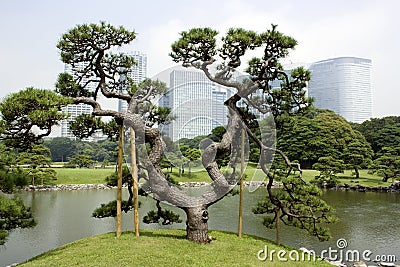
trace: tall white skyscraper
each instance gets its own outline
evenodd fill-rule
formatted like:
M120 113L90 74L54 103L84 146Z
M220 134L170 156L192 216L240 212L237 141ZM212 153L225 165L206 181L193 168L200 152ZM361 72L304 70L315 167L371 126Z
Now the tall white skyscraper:
M128 76L137 84L143 81L147 76L147 55L137 51L135 51L131 53L128 53L128 55L133 56L136 63L132 68L132 70L128 72ZM120 100L118 102L118 110L119 112L126 111L128 104L126 101ZM125 88L121 88L122 91L126 93ZM125 77L121 77L122 79Z
M91 114L93 110L93 108L89 105L85 104L81 104L74 105L76 104L71 104L64 107L62 107L62 112L69 115L70 116L66 119L61 121L61 137L67 137L72 139L76 139L76 137L72 132L70 129L70 122L74 120L79 116L83 114ZM76 76L71 65L66 64L64 72L65 72L73 76L74 80ZM81 63L74 67L78 69L83 69L85 66L85 64ZM90 83L87 88L89 91L93 91L96 89ZM88 82L87 81L88 77L84 78L83 77L82 83ZM94 139L92 138L91 137L90 141Z
M372 99L371 76L371 60L367 59L352 57L340 57L321 61L311 64L309 68L312 76L308 86L308 95L315 99L314 105L318 108L327 109L331 110L340 115L349 121L359 123L372 118Z
M71 132L70 127L70 122L73 121L79 116L83 114L91 114L93 110L93 109L90 105L80 103L76 105L72 104L65 106L67 107L62 107L62 112L69 115L70 116L66 119L61 121L61 137L67 137L72 139L76 139L75 135Z
M61 137L66 137L76 139L70 129L70 122L76 119L79 115L86 114L92 114L93 109L90 105L82 104L76 105L69 105L61 109L63 113L69 114L69 117L66 119L61 121ZM138 83L144 80L147 74L147 56L137 51L130 53L134 58L137 64L133 66L131 71L129 73L129 77L133 79L134 82ZM118 111L123 111L127 109L128 103L119 99L118 104ZM106 137L100 133L96 133L91 137L86 140L89 141L93 141L100 140ZM75 78L74 72L71 65L65 64L65 72L71 74ZM98 101L105 102L100 104L110 104L106 98L99 94ZM85 88L93 92L95 89L93 84L90 84ZM83 69L86 65L82 63L74 67L77 69ZM85 83L89 77L87 77L82 80L82 83ZM115 101L114 104L115 107Z
M207 135L211 133L212 129L218 126L225 126L227 123L227 108L223 105L224 101L232 95L231 89L223 87L210 81L203 72L192 70L173 70L170 74L170 85L167 95L160 98L158 105L171 108L171 115L175 117L171 124L164 126L160 126L161 130L174 141L184 138L192 138L201 135Z

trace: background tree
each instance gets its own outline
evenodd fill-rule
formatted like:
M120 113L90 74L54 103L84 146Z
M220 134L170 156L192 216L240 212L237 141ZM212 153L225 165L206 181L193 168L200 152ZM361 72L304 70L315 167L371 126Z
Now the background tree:
M359 132L355 130L355 135L353 140L347 143L347 145L343 152L343 156L344 160L347 164L347 166L354 170L355 178L360 178L359 168L366 168L372 163L373 152L369 144L364 141L365 139L363 135Z
M56 179L56 173L54 169L49 169L51 161L51 154L50 149L42 145L34 145L28 150L19 154L18 159L18 163L28 165L28 168L24 169L24 171L27 175L27 176L31 178L31 184L35 186L35 181L39 180L43 186L45 182Z
M188 176L190 179L191 175L191 168L192 162L198 160L200 158L201 154L200 150L196 148L191 148L187 150L185 151L187 152L183 153L184 157L188 160Z
M55 137L44 141L43 144L44 145L50 149L52 162L66 162L68 158L73 156L75 152L75 144L74 140L71 139L66 137Z
M352 129L349 123L341 117L331 111L313 109L303 116L294 116L277 132L278 142L277 146L286 153L289 158L293 159L297 159L303 168L311 168L322 157L331 157L336 160L343 160L347 166L354 169L357 176L359 168L367 166L372 158L372 151L369 144L361 134L357 131Z
M243 113L238 107L238 102L242 100L249 106L264 114L271 113L276 120L278 129L282 126L288 117L306 112L312 100L306 99L304 89L311 74L303 68L294 69L290 75L285 73L279 60L287 56L290 49L294 48L297 43L294 39L281 33L276 30L276 25L272 25L272 29L260 34L240 28L229 29L226 35L221 38L221 46L217 47L217 32L209 28L197 28L182 32L180 38L172 46L171 56L175 62L180 62L185 67L194 67L202 70L210 80L224 86L235 88L238 92L225 102L229 113L226 132L220 142L214 142L205 149L202 156L202 162L210 177L214 181L215 187L221 193L211 202L203 204L197 212L200 216L207 214L202 223L192 221L188 218L187 229L190 240L203 241L208 239L206 222L208 218L207 208L212 204L223 198L230 189L230 180L219 169L215 159L220 155L239 147L242 127L257 145L260 152L260 165L268 179L268 199L274 207L274 211L278 214L273 220L290 221L295 221L294 226L306 226L309 232L323 239L327 234L326 230L320 230L321 224L332 222L328 216L331 210L322 200L313 202L317 208L311 210L292 208L292 203L300 202L306 205L307 199L297 198L291 192L296 191L300 184L312 191L316 188L306 183L298 176L298 183L293 183L289 179L284 186L284 191L289 193L282 197L272 191L272 185L275 178L274 174L269 171L270 159L269 155L271 151L282 157L287 175L294 169L300 170L299 164L294 163L281 151L264 143L251 128ZM261 57L251 59L247 71L250 75L250 79L240 82L232 78L241 64L241 58L250 50L262 46L264 52ZM240 162L240 153L232 153L231 161ZM273 89L272 83L280 80L281 86L279 90ZM197 227L197 233L191 233Z
M383 147L378 154L371 167L371 172L383 176L382 182L387 182L391 178L393 184L395 179L399 179L397 178L400 177L400 147Z
M88 168L93 166L95 162L96 161L92 160L90 155L82 154L76 156L75 157L69 158L69 164L72 165L76 166L80 168Z
M327 156L325 157L320 157L317 162L313 165L313 169L317 170L320 172L319 173L315 178L314 182L320 186L323 187L327 186L330 187L336 186L338 182L337 183L337 178L336 174L341 173L345 172L344 171L345 166L343 160L339 160L334 158L331 156Z

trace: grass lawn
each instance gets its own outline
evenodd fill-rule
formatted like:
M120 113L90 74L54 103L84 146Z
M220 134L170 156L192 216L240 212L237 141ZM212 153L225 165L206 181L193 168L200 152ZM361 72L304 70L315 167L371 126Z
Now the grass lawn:
M106 176L112 174L115 170L114 168L108 169L97 169L75 168L77 169L69 168L53 168L57 173L57 180L53 181L57 184L104 184ZM346 170L343 175L338 173L339 183L344 184L354 185L358 184L366 186L387 186L391 184L391 180L383 184L382 177L375 175L368 174L368 170L360 170L360 178L355 180L351 170ZM171 173L169 173L169 169L163 169L164 172L170 174L172 178L179 182L211 182L211 180L204 169L194 168L191 174L191 177L189 177L187 168L181 177L179 177L178 170L177 168L173 168ZM249 163L246 168L245 173L247 175L246 180L249 181L253 180L258 181L262 181L265 176L261 169L257 169L255 163ZM307 181L311 181L319 172L315 170L303 170L303 178Z
M382 177L368 173L368 170L360 170L360 177L361 178L357 179L352 174L353 170L347 170L342 174L338 174L339 179L339 183L343 184L356 185L358 184L366 186L387 186L391 185L391 179L387 182L382 182Z
M293 261L279 262L275 252L273 260L260 261L257 257L258 252L268 246L268 251L290 250L291 248L279 247L267 240L245 235L239 239L236 234L217 231L209 232L215 240L208 244L199 244L191 242L185 239L185 230L143 230L140 237L136 238L132 232L124 232L120 238L115 238L115 233L110 233L86 238L45 253L19 266L29 267L46 266L94 266L98 267L107 266L214 266L312 266L332 266L324 262L318 261ZM289 258L287 252L285 258Z
M54 183L59 184L104 184L106 176L111 174L116 170L112 169L92 169L80 168L82 169L76 168L53 168L57 173L57 180L54 181Z
M170 174L169 169L163 169L164 173L169 173L173 179L179 182L210 182L212 181L205 169L201 166L202 167L196 167L192 168L191 178L190 176L189 178L188 170L189 169L185 168L184 173L180 178L179 175L178 170L177 168L173 168L171 173ZM247 175L246 181L247 180L248 181L252 180L254 175L254 180L258 181L262 181L264 179L265 175L262 171L261 169L256 169L256 165L257 164L249 162L245 170L245 175Z

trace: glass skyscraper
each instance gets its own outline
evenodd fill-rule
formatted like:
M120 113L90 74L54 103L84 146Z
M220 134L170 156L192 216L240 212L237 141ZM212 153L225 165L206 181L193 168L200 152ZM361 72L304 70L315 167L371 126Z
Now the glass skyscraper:
M171 115L176 118L168 125L159 127L163 132L174 141L184 138L192 138L201 135L207 135L211 133L212 129L218 126L225 126L227 123L227 109L223 103L233 94L231 89L223 87L209 80L203 72L190 70L172 70L169 78L169 89L167 95L160 98L158 105L171 108Z
M308 86L308 95L315 99L314 105L318 108L327 109L331 110L340 115L349 121L359 123L372 118L372 99L371 76L371 60L367 59L352 57L340 57L321 61L311 64L309 68L311 72L311 79Z

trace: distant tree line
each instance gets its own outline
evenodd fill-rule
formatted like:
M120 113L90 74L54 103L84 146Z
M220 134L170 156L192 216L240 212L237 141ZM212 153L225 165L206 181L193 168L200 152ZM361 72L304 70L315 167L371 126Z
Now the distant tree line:
M43 145L49 148L51 152L51 162L61 162L65 163L70 162L74 163L79 159L85 159L90 162L95 163L108 165L116 162L117 154L117 142L108 139L95 142L89 142L83 141L79 139L75 140L69 138L63 137L57 137L43 141Z
M373 158L373 162L370 167L372 173L375 173L383 177L383 181L387 181L392 178L392 182L400 177L400 116L387 116L389 117L377 118L373 118L360 124L353 123L352 127L362 133L371 146L374 153Z
M337 181L337 175L347 169L353 170L355 179L360 177L360 169L367 169L371 172L382 176L385 183L389 178L398 179L400 170L400 117L393 116L381 118L374 118L358 124L349 122L332 111L310 108L307 113L295 116L280 117L275 129L276 145L291 159L296 159L303 169L318 169L320 173L316 178L316 182L320 184L335 185ZM226 130L222 125L212 130L212 134L199 136L190 139L183 138L173 144L170 140L167 146L179 149L183 156L187 155L189 150L198 149L210 142L219 142ZM243 110L243 112L248 112L247 116L253 127L252 131L261 136L260 129L265 129L265 124L270 118L258 121L250 112ZM260 155L254 142L250 140L249 162L257 163ZM179 160L175 156L164 160L164 168L175 166L180 169ZM218 162L222 167L229 162L229 155L218 158Z

